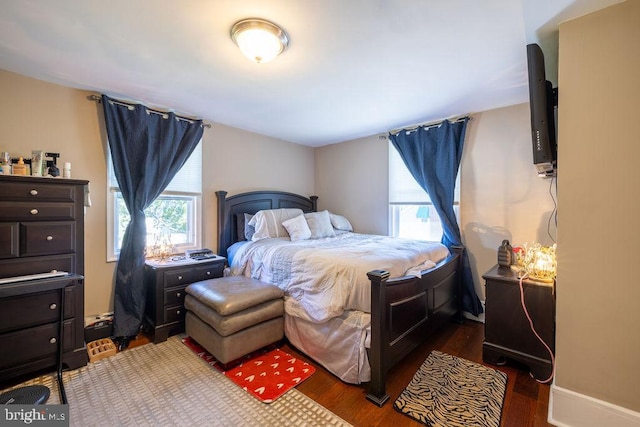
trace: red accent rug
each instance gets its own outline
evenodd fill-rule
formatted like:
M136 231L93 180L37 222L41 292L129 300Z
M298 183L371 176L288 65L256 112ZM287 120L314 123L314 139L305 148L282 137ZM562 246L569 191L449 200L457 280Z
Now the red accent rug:
M190 337L186 337L181 341L201 358L221 372L238 386L264 403L269 403L273 402L288 391L308 378L315 372L315 368L308 363L277 348L269 351L259 351L246 356L240 364L224 372L222 367L214 357L204 348Z

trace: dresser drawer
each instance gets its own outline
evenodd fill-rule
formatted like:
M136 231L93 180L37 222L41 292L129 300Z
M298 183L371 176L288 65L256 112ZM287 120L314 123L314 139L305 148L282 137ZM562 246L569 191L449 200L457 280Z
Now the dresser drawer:
M181 306L174 306L165 308L165 323L170 323L180 321L184 321L185 317L185 311L186 311L184 307L180 305Z
M19 254L19 247L18 243L19 231L19 223L15 222L9 223L0 223L0 259L7 258L16 258Z
M28 201L26 200L37 201L66 202L75 202L75 187L72 185L67 185L40 183L22 183L14 182L9 185L4 185L0 186L0 201Z
M185 287L178 287L176 288L166 289L165 292L164 302L166 306L184 305L185 291Z
M20 254L23 256L28 256L49 255L73 252L75 251L75 222L39 222L35 223L20 223L21 233L20 232L21 241Z
M185 286L193 281L193 269L182 269L178 270L172 270L164 272L164 288L174 287L180 285L185 285Z
M57 355L59 323L55 322L0 335L0 370L5 368L39 359L44 357ZM71 319L64 322L64 351L68 351L72 350L75 339L74 334L76 319Z
M74 272L74 267L76 264L76 254L64 254L62 255L57 255L23 258L16 258L0 260L0 278L51 272L52 270L68 272Z
M27 294L14 297L0 299L0 333L50 322L58 321L60 317L60 291L55 291ZM65 317L73 316L74 312L73 308L75 300L75 286L70 286L65 289Z
M74 220L75 216L75 204L67 203L9 202L0 202L0 220L9 221L40 221L63 220Z

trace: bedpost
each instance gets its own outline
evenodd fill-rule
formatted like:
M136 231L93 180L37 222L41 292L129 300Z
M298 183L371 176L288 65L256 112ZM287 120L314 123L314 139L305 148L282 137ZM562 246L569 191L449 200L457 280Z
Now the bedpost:
M390 276L389 272L382 270L375 270L366 274L371 282L371 336L370 355L369 360L371 368L371 380L369 384L369 388L366 398L381 407L390 397L385 390L387 367L387 360L388 332L385 324L388 317L386 298L386 283Z
M216 191L217 203L217 213L218 235L218 255L226 257L227 256L226 249L228 246L227 241L227 237L225 234L225 222L226 218L225 211L225 204L227 192L225 191Z
M318 196L311 195L310 198L312 205L312 210L313 212L317 212L317 204Z

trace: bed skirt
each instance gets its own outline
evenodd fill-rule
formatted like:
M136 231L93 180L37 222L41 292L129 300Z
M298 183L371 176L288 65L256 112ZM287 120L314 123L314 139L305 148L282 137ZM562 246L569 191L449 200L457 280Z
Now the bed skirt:
M359 311L346 311L339 317L333 318L324 323L318 324L285 314L285 335L291 344L346 383L357 384L371 381L371 372L367 352L370 345L370 314Z

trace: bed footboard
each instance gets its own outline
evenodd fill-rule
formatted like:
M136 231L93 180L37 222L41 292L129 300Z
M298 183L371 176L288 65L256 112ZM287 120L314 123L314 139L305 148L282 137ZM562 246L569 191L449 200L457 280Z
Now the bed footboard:
M389 273L382 270L375 270L368 273L372 288L371 323L371 344L369 358L371 368L371 380L366 398L381 407L390 397L386 392L386 376L389 369L422 343L434 330L453 317L461 315L461 300L459 275L460 251L454 251L451 255L431 269L423 271L421 278L411 276L389 279Z

